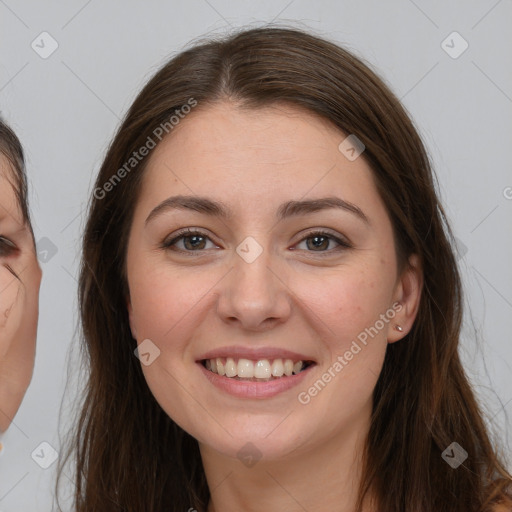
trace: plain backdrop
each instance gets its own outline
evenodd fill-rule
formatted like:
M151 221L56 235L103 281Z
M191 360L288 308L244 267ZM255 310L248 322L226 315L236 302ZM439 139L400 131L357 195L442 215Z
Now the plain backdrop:
M494 0L434 2L402 0L387 1L279 0L250 1L204 0L147 2L83 0L55 2L0 0L0 110L25 145L30 183L30 203L43 272L37 357L33 379L23 404L5 438L5 449L0 462L0 512L50 511L53 507L53 491L56 463L44 470L36 462L33 453L60 453L60 435L70 418L65 412L59 427L60 404L66 388L69 403L74 401L74 389L66 385L69 350L77 345L77 271L84 212L103 154L119 122L145 81L170 57L194 39L210 34L223 34L244 26L257 26L271 21L308 29L346 46L376 70L403 102L415 122L429 150L440 184L440 193L456 235L469 313L465 320L462 351L466 367L491 422L500 431L505 452L511 449L506 437L507 417L512 411L512 238L511 234L512 204L512 58L512 5L510 0Z

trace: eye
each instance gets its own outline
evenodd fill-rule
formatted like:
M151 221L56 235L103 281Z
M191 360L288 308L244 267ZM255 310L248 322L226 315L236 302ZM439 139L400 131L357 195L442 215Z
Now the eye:
M183 230L170 240L166 241L162 244L162 248L169 249L174 251L189 252L198 252L205 248L206 240L209 240L209 236L200 231L188 229ZM179 242L183 242L182 246L178 248Z
M214 247L218 247L211 241L209 236L204 232L188 228L179 232L172 238L162 243L162 248L180 252L202 252L202 250L207 249L206 244L210 241ZM309 233L302 239L300 243L306 242L307 252L328 253L353 247L347 242L327 231L315 231ZM333 242L338 245L336 247L329 249Z
M305 243L307 248L306 250L311 249L309 252L330 253L353 247L347 242L329 232L320 230L308 233L301 241L300 243ZM338 245L332 249L327 250L333 241Z
M11 255L17 251L18 249L16 245L10 240L1 235L0 236L0 257L6 257Z

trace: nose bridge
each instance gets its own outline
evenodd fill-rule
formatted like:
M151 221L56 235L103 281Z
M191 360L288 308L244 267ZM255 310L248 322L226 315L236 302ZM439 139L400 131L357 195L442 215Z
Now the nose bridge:
M289 313L289 303L285 285L282 280L277 277L275 268L282 268L277 262L271 249L261 244L253 237L247 237L236 247L236 252L233 256L233 269L221 290L218 308L218 313L226 319L235 317L246 327L255 329L268 319L278 319L283 320Z
M256 300L261 296L261 301L266 295L270 296L273 285L274 276L270 269L272 265L271 251L266 247L265 248L252 239L242 242L236 249L237 255L234 259L234 272L236 291L240 297L253 295Z

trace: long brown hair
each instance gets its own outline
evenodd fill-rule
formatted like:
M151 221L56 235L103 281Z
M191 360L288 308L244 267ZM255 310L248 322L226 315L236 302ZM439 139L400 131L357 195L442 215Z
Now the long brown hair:
M258 108L282 102L305 108L331 122L345 134L355 134L366 146L363 156L371 168L394 227L397 254L403 266L411 253L419 254L425 274L419 313L407 340L389 345L381 373L374 392L373 416L365 450L365 466L360 490L359 511L366 491L375 493L379 512L486 511L493 503L506 502L511 479L490 440L482 414L460 362L458 348L462 314L461 282L453 249L453 237L436 193L437 185L423 143L404 108L379 77L356 56L328 40L292 28L269 26L241 31L227 37L200 41L168 61L148 82L129 109L110 146L96 181L84 237L79 289L83 347L88 376L79 418L73 434L71 452L75 466L75 506L77 512L206 510L209 493L196 440L174 423L154 399L145 381L140 364L133 352L137 344L130 332L126 305L127 289L125 262L128 234L147 158L128 170L126 166L134 151L145 145L155 129L194 99L200 107L222 100L232 100L245 108ZM469 455L461 467L453 469L442 459L442 452L455 440Z

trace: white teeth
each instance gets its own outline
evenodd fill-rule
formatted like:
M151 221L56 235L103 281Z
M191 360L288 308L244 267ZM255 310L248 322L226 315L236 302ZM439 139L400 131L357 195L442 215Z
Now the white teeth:
M226 377L235 377L237 374L237 367L235 363L233 358L227 358L225 366L225 373Z
M220 376L224 376L225 374L225 370L224 365L222 362L221 358L217 358L216 361L217 368L217 372Z
M224 368L224 364L222 363L222 359L219 357L218 357L215 362L217 363L217 373L220 375L224 375L226 374L226 370Z
M273 361L273 363L271 369L272 376L276 377L280 377L284 375L284 366L282 360L283 359L277 359Z
M239 359L237 367L237 373L239 377L246 378L253 378L254 376L254 364L251 360L245 359Z
M220 358L211 359L205 360L205 367L209 370L221 376L225 376L231 378L237 377L243 379L257 379L268 380L285 376L290 376L300 373L304 367L303 361L294 362L290 359L276 359L271 362L267 359L254 361L242 358L238 360L230 358Z
M254 377L262 379L267 379L271 377L271 369L269 361L265 359L266 360L259 360L254 367Z

